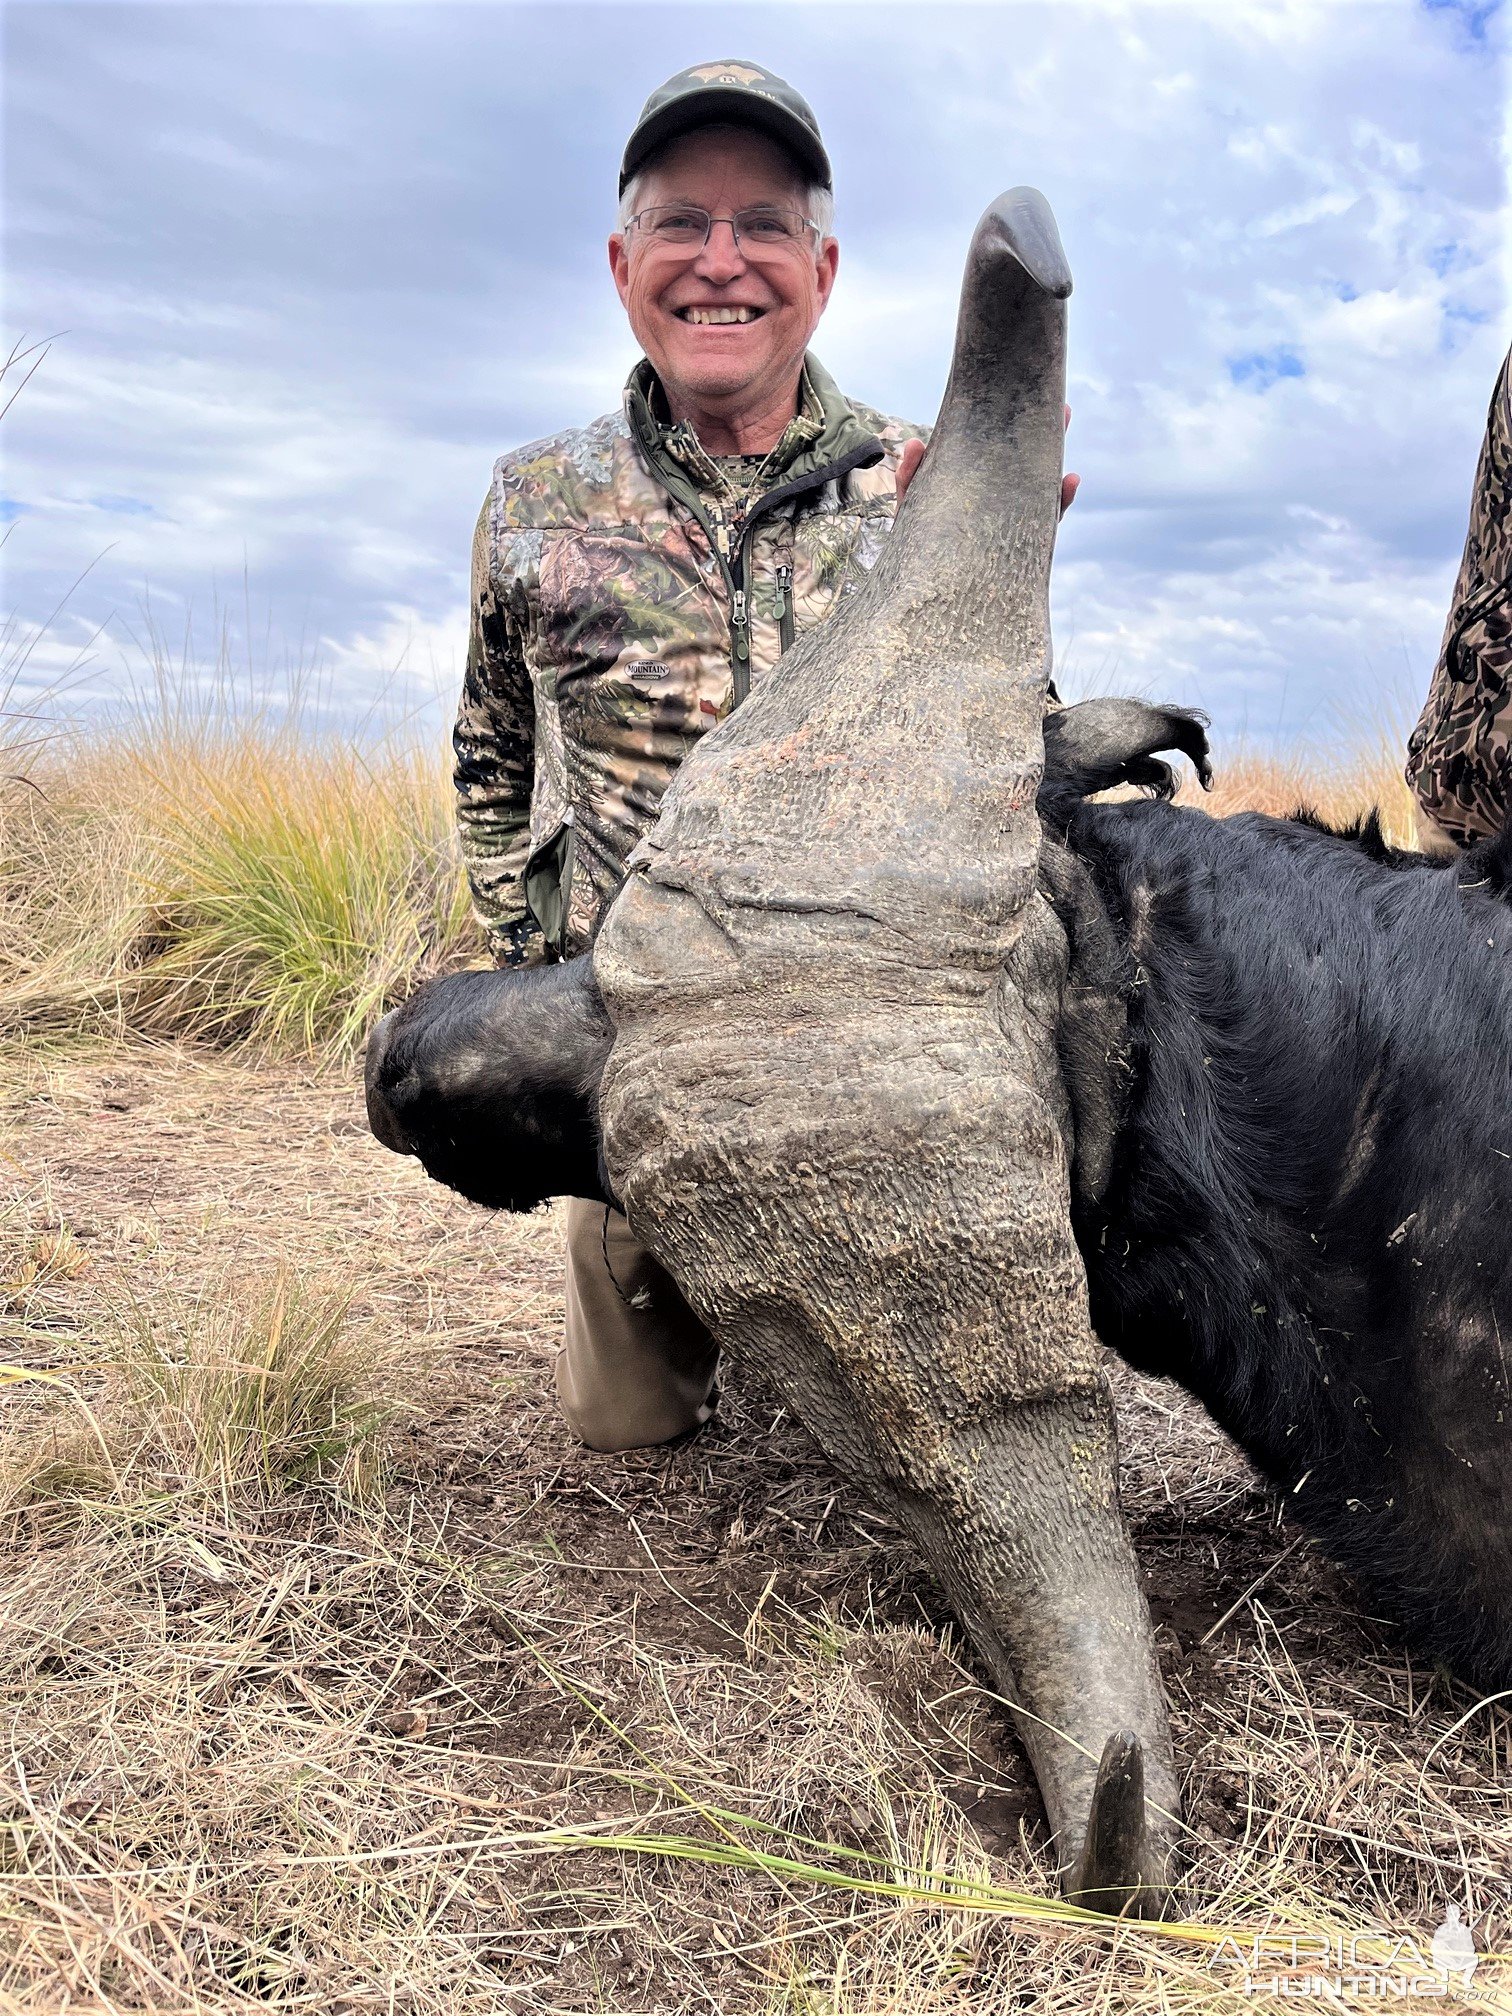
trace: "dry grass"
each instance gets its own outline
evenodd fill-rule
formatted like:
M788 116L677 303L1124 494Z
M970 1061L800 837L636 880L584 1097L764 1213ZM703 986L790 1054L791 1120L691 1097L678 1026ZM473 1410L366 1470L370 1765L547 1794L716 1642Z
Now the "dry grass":
M0 808L0 1031L19 1036L0 1066L0 1472L0 2011L200 2012L696 2012L730 2016L910 2016L1241 2009L1254 2004L1237 1951L1275 1934L1248 1984L1307 1986L1328 1938L1363 1939L1391 1982L1391 1941L1425 1938L1456 1900L1485 1948L1512 1948L1512 1715L1417 1667L1298 1534L1217 1431L1172 1391L1119 1372L1125 1500L1156 1612L1192 1834L1187 1923L1166 1929L1085 1923L1056 1903L1037 1799L1007 1722L907 1549L820 1460L747 1368L734 1368L717 1423L681 1448L605 1458L571 1444L548 1396L560 1310L560 1235L551 1215L501 1224L447 1197L364 1135L346 1056L371 1009L423 967L469 956L439 772L268 728L235 740L180 720L172 735L32 749ZM1410 838L1409 811L1387 744L1340 768L1230 758L1209 808L1287 810L1301 798L1344 817L1379 799L1394 838ZM1512 1969L1489 1960L1450 2005L1512 2011Z
M1414 802L1403 775L1406 730L1385 724L1350 730L1328 745L1299 745L1282 753L1254 745L1216 746L1214 789L1205 795L1189 778L1180 793L1181 803L1197 804L1217 818L1251 810L1285 818L1300 806L1310 807L1332 823L1345 824L1376 810L1388 840L1400 847L1415 847Z
M347 1296L277 1270L261 1280L232 1272L189 1295L157 1283L146 1294L120 1286L91 1309L87 1363L66 1373L25 1364L0 1365L0 1384L41 1388L43 1408L0 1442L0 1518L41 1507L134 1510L174 1495L211 1499L223 1509L301 1482L324 1482L355 1501L369 1496L376 1480L382 1430L399 1404L405 1370L393 1345L356 1332L347 1322ZM35 1234L9 1266L21 1287L11 1306L29 1314L47 1308L46 1287L82 1271L79 1243L66 1230Z
M57 734L30 746L0 782L0 1037L109 1029L237 1043L284 1055L352 1055L377 1012L420 979L473 957L479 948L457 860L445 773L437 755L396 744L373 749L304 733L299 718L228 723L211 708L203 719L182 713L107 732Z

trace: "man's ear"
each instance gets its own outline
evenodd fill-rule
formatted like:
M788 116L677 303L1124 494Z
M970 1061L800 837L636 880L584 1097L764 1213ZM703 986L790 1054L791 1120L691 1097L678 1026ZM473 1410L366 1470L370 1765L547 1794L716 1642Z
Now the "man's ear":
M628 306L628 279L629 257L624 233L617 231L611 234L607 242L607 250L612 276L622 304Z
M830 237L823 240L817 257L818 271L818 291L821 313L827 303L835 283L839 260L839 246L836 238Z

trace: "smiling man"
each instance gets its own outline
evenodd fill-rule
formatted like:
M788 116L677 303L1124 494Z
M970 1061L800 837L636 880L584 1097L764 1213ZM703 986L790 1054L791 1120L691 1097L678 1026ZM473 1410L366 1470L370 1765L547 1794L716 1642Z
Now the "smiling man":
M825 618L878 557L927 432L846 398L807 348L837 279L831 167L811 108L785 81L753 63L723 60L684 70L651 95L623 153L619 222L607 247L614 281L644 355L628 379L622 410L501 458L474 537L469 663L454 738L461 841L475 903L501 965L582 952L632 847L654 822L663 793L689 750L763 679L800 632ZM666 1440L709 1417L715 1346L619 1214L577 1200L568 1209L567 1331L557 1381L570 1422L590 1445L619 1449Z

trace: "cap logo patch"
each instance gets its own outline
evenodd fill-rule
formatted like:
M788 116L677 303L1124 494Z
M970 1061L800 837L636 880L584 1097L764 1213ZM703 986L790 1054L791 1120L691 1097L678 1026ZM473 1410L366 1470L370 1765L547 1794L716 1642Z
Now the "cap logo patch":
M766 81L765 73L747 66L736 64L711 64L691 70L687 74L701 82L744 85L752 85Z

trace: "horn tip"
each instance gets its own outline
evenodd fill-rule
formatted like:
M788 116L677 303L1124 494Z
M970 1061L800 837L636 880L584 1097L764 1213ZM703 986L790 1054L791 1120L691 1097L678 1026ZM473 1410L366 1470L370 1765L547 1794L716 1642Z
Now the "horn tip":
M1150 1827L1146 1808L1144 1755L1139 1736L1130 1729L1115 1730L1107 1740L1097 1776L1083 1845L1064 1887L1069 1901L1110 1915L1165 1916L1173 1903L1164 1857Z
M988 208L977 226L976 243L986 249L1006 251L1015 258L1046 295L1063 300L1072 293L1072 278L1051 206L1040 191L1025 184L1002 193Z

